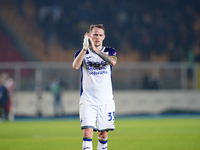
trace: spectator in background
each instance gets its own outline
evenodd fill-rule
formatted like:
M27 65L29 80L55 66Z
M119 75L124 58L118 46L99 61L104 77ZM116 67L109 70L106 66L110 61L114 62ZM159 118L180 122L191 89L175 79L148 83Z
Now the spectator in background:
M187 70L187 74L188 88L192 88L192 81L194 74L193 63L195 63L195 54L193 49L190 49L188 52L188 57L187 55L188 59L187 57L188 61L189 65L188 64Z
M63 111L62 100L62 85L61 81L58 77L54 76L53 76L51 80L50 79L49 88L50 92L53 94L54 98L54 110L55 116L60 116L62 115L64 110Z
M200 60L200 45L197 49L196 47L195 56L195 62L198 62L199 64Z
M44 32L46 42L45 43L44 53L45 55L49 55L49 45L53 43L56 39L58 27L61 17L61 10L60 6L56 4L51 4L50 2L50 4L42 6L39 9L38 15L39 23L40 26Z
M155 89L159 89L159 82L157 78L153 76L152 72L150 71L148 71L144 76L142 82L143 80L142 87L143 89L147 89L151 90Z
M5 86L4 87L5 79L3 74L1 74L0 77L0 117L5 118L7 121L8 117L8 106L7 108L8 104L9 98L8 92Z
M8 92L8 102L7 106L8 116L9 121L13 121L14 119L14 115L12 110L13 98L13 94L16 87L16 84L13 78L12 79L8 73L2 73L2 77L4 81L4 83L3 83L6 88Z

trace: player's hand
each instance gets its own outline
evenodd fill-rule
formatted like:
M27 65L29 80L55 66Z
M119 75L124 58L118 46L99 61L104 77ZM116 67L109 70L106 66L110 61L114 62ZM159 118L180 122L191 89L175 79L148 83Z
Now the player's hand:
M83 49L86 50L88 49L89 45L88 37L87 32L84 37L83 44Z
M93 42L91 37L89 32L88 34L88 38L91 44L91 47L90 48L94 53L99 54L100 51L98 50L97 49L94 44L94 42Z

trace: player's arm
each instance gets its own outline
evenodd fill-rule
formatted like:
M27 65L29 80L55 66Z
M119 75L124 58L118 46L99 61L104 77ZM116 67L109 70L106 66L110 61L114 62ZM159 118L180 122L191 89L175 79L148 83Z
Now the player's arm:
M105 61L113 66L117 63L117 58L114 56L110 56L104 53L100 52L96 54L99 56Z
M85 54L87 50L83 49L82 49L78 55L74 60L72 64L73 69L78 70L80 67L84 58Z
M84 36L83 47L79 54L77 55L72 64L73 69L74 69L78 70L81 65L85 55L89 46L89 43L87 34L86 32Z
M92 40L89 34L89 38L91 45L91 50L94 52L105 61L109 64L114 66L117 62L117 58L114 56L110 56L104 53L103 53L96 48L93 41Z

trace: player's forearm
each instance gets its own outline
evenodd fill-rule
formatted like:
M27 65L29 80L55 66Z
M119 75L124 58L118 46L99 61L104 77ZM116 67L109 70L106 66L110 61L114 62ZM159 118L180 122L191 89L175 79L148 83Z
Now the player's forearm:
M105 61L110 64L114 66L115 65L117 61L116 57L113 57L101 52L100 51L97 55L99 56Z
M82 50L79 54L74 60L72 64L73 69L74 69L78 70L81 65L84 58L84 56L86 52L87 51Z

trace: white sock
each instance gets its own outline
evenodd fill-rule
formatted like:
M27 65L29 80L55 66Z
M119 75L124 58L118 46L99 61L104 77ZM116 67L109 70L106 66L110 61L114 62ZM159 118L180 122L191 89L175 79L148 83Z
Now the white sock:
M84 137L83 140L82 146L82 150L93 150L92 143L92 139L90 138Z
M107 150L107 142L108 142L107 138L105 139L103 139L99 138L97 148L97 150Z

